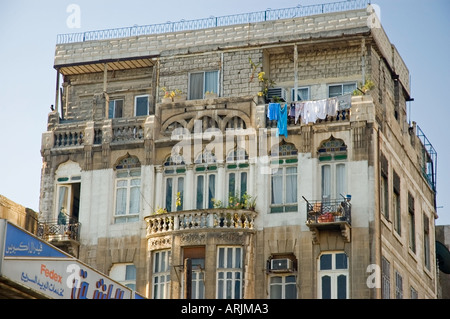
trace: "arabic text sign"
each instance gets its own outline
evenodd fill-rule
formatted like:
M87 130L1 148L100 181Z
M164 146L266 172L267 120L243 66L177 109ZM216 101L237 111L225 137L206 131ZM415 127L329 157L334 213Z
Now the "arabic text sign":
M70 258L70 257L57 249L49 245L43 241L27 233L13 225L7 222L6 238L5 245L4 257L49 257L66 258Z

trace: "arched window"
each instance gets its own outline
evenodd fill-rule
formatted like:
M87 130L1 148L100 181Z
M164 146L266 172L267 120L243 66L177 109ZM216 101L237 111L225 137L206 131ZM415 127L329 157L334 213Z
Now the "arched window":
M346 179L347 171L346 169L347 147L342 139L335 139L332 135L329 139L322 142L318 149L318 158L320 163L321 185L321 194L322 200L328 201L331 200L339 200L346 196L347 188L347 177Z
M137 157L136 156L128 156L120 160L115 167L116 172L115 195L116 198L115 203L115 212L114 217L115 223L134 222L139 220L140 204L141 165Z
M167 157L164 163L164 171L165 207L168 212L178 211L183 210L184 206L184 189L186 168L185 167L185 161L181 155L173 155Z
M275 145L271 150L271 208L270 213L294 212L298 211L297 188L297 171L298 159L297 157L298 151L293 144L285 143L279 145Z

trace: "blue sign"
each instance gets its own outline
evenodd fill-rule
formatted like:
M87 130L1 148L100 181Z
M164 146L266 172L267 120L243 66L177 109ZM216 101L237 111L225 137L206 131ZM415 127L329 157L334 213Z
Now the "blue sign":
M70 258L70 257L53 247L22 230L7 222L6 238L5 243L5 250L4 257L47 257Z

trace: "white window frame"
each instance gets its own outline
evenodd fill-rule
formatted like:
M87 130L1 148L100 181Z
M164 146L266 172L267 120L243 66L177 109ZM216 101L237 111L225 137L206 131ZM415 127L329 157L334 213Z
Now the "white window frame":
M288 287L289 286L293 285L295 289L295 296L292 298L288 298L291 299L296 299L297 297L297 286L296 282L298 277L294 274L282 274L284 275L278 274L280 275L274 275L269 277L269 298L272 299L287 299L286 296L286 291ZM273 289L278 286L280 286L281 290L281 298L273 298L272 293L274 292ZM282 282L274 282L272 281L276 278L280 278ZM287 279L293 277L295 281L291 282L287 282Z
M328 96L329 98L334 97L350 94L355 90L357 89L357 83L355 82L348 82L344 83L328 84ZM339 87L340 85L341 91L340 89L340 94L335 94L331 95L330 92L330 88L333 87ZM354 88L350 91L343 89L347 86L354 86Z
M114 199L114 223L131 222L135 222L139 221L139 217L141 205L140 201L141 201L140 191L141 185L141 167L137 168L129 168L119 169L116 171ZM118 209L117 204L118 198L117 194L119 189L126 189L126 208L124 214L118 214L117 209ZM132 189L137 187L139 194L137 203L138 207L138 213L131 213L130 210L131 193ZM118 186L119 182L126 182L126 186ZM133 181L137 181L140 183L137 185L133 185ZM123 177L118 175L126 173L128 175Z
M347 166L346 161L331 161L319 164L320 174L320 185L321 189L320 192L322 201L329 201L343 199L341 195L346 196L348 187ZM329 188L329 194L324 193L324 167L329 167L330 181ZM338 178L338 167L343 167L343 175L344 181L339 181ZM341 185L338 185L338 182L340 182Z
M298 98L297 101L305 101L310 100L310 87L298 87L297 90L297 94ZM295 98L295 88L292 88L291 91L291 100L292 102L296 101ZM300 91L305 91L306 89L306 98L301 100Z
M137 116L148 116L149 112L149 95L147 94L143 94L145 95L139 95L135 96L134 103L134 115ZM141 115L137 115L137 100L140 98L145 98L143 97L147 98L147 101L146 110L145 114Z
M109 276L123 285L133 290L136 290L136 268L134 264L132 263L120 263L116 264L113 264L111 268Z
M195 209L203 209L213 208L213 202L209 202L209 192L210 180L210 176L214 176L214 194L212 195L212 199L217 198L218 184L218 174L217 169L217 171L196 173L195 176ZM202 203L200 208L198 206L198 199L199 189L198 181L199 177L203 177ZM207 169L207 166L204 168Z
M108 105L108 117L109 119L118 118L123 118L124 116L124 114L125 102L123 98L116 98L114 99L110 99ZM117 101L121 101L122 103L122 116L120 117L116 117L116 103ZM112 114L110 114L110 104L113 103L114 103L114 107L112 109Z
M231 196L235 196L242 200L242 196L246 193L248 194L249 179L249 170L247 169L240 169L238 164L236 162L237 168L233 169L227 169L226 176L226 183L227 201ZM230 177L233 173L234 174L235 182L234 191L231 195L230 188ZM246 174L246 187L247 189L243 192L242 193L242 188L243 174ZM234 165L236 164L232 164L230 165Z
M341 251L328 251L330 252L325 252L319 255L319 258L317 259L318 279L317 285L318 291L318 298L322 299L323 294L322 289L322 278L326 277L330 277L331 299L337 299L338 287L338 278L341 276L345 276L346 282L346 294L345 298L348 299L350 294L349 293L350 288L349 283L349 259L345 252ZM336 269L336 254L345 254L347 258L347 268L343 269ZM321 270L321 257L325 255L332 255L331 262L332 260L331 269Z
M171 281L170 276L171 250L162 250L158 251L154 251L152 254L152 299L170 299L170 287Z
M79 216L74 216L74 212L72 211L74 198L73 195L73 185L76 184L80 185L80 190L79 199L81 203L81 176L77 176L63 177L59 177L57 180L56 203L55 205L56 211L55 213L57 217L61 210L60 199L62 188L67 188L67 192L66 197L67 198L66 203L65 211L62 212L68 217L74 217L78 219ZM57 181L62 180L64 181ZM79 210L78 213L79 215Z
M241 299L243 290L243 246L219 246L217 249L216 289L216 299ZM221 251L223 251L223 264L221 261ZM236 290L236 285L240 286Z
M166 175L164 178L164 195L163 199L164 201L164 205L168 212L174 212L184 210L185 201L184 198L186 186L186 176L183 172L183 174L176 174ZM166 207L167 201L167 196L168 196L167 192L168 180L172 178L172 186L171 203L171 207ZM177 197L177 192L180 192L181 201L181 205L177 207L176 205ZM179 179L183 179L183 189L179 191ZM173 169L176 170L176 168Z
M298 167L298 160L297 162L288 164L284 162L284 163L276 167L272 167L272 173L270 176L270 212L273 213L298 212L298 176L299 172ZM282 181L281 199L281 203L273 203L273 179L276 174L281 175ZM296 202L287 202L287 193L286 189L287 185L287 176L296 175L295 182L296 191L295 198ZM288 174L287 171L290 168L295 168L295 174ZM293 158L286 158L282 160L291 159L295 159ZM278 162L278 159L274 160ZM283 211L278 211L281 209Z
M206 89L206 77L205 75L206 73L215 72L217 73L217 86L213 92L217 94L219 97L220 79L220 71L218 70L207 70L209 71L205 71L193 72L189 73L188 94L188 99L192 101L193 97L191 97L191 75L194 74L203 74L203 82L202 86L203 98L205 97Z

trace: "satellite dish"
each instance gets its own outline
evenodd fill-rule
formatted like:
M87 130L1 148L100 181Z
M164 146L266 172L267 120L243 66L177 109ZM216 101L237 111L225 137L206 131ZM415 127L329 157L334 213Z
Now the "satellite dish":
M438 241L436 241L436 257L438 260L438 266L440 270L446 274L450 274L450 252L445 245Z

